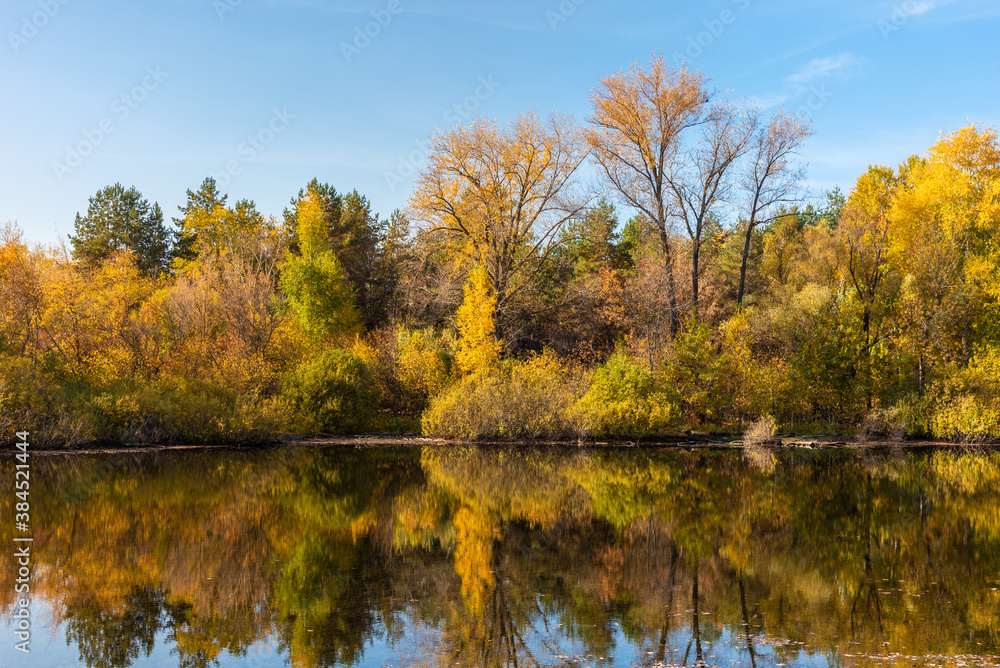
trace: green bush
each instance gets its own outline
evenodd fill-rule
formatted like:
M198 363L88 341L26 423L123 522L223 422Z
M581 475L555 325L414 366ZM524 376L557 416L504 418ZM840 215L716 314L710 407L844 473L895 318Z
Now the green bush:
M292 422L308 431L321 431L331 433L355 433L365 430L371 423L378 402L378 393L368 366L361 357L351 351L339 349L330 349L302 363L286 377L282 394L292 413Z
M104 389L80 400L93 427L92 435L95 440L123 443L193 444L214 443L257 443L271 440L281 424L274 402L251 402L231 389L206 381L180 377L164 377L148 385L135 387L123 386Z
M585 375L564 365L553 355L547 353L522 361L507 362L499 371L466 376L432 400L422 419L423 434L440 437L476 440L492 440L556 438L574 436L580 431L572 410L585 385Z
M0 357L0 444L15 442L15 432L30 431L30 440L34 445L46 447L70 447L92 440L93 424L72 402L66 391L60 384L37 369L29 360Z
M718 351L712 339L712 328L705 323L691 322L687 330L678 335L662 365L663 382L672 389L687 420L703 424L719 424L726 409L732 405L734 399L727 390L726 376L730 373L728 359Z
M651 434L662 433L674 426L679 415L677 407L657 384L650 373L623 354L616 354L594 373L592 385L583 397L577 402L576 410L582 418L585 430L596 435L627 438L639 438Z
M928 422L930 410L930 403L929 398L916 392L910 392L899 399L892 409L895 413L906 437L925 437L931 434Z

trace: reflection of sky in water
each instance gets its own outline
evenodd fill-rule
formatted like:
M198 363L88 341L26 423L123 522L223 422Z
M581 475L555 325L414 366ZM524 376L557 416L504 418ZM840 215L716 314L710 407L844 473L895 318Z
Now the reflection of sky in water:
M618 622L611 621L614 650L605 655L588 654L583 644L566 638L559 630L562 626L554 616L548 619L549 632L540 618L522 634L533 659L546 666L603 666L609 668L630 668L644 666L691 666L696 665L696 643L689 626L670 634L663 663L655 663L657 646L637 646L621 630ZM14 650L11 641L0 644L0 665L12 668L75 668L81 665L75 646L67 645L62 623L53 631L47 604L32 604L33 633L30 656ZM435 641L440 635L440 629L426 624L415 624L402 612L403 637L395 643L386 642L381 632L367 643L363 659L355 665L366 667L418 667L438 654ZM745 638L724 629L720 633L713 628L714 640L702 639L703 658L707 666L752 666ZM785 666L807 668L845 665L820 653L812 653L806 647L793 659L777 655L772 645L784 642L757 639L754 645L756 665L762 668ZM237 657L225 652L218 657L218 668L277 668L287 666L287 657L276 649L273 642L261 642L251 648L245 656ZM174 668L179 664L167 632L159 632L151 655L138 657L132 665L138 668ZM5 640L14 636L6 614L0 632ZM712 625L711 616L705 614L704 625ZM946 664L930 661L925 665L936 666ZM982 665L973 660L968 666ZM686 651L687 664L681 664Z

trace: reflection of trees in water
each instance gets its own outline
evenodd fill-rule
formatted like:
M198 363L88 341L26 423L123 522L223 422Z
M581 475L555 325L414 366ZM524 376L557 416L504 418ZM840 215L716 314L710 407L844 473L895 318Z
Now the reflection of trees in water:
M281 641L293 665L307 667L353 665L362 659L365 643L377 635L376 628L380 621L391 619L382 606L391 585L392 575L387 571L384 556L365 538L355 545L348 541L310 538L290 563L286 564L277 586L276 597Z
M38 462L34 591L53 602L86 666L129 666L151 650L158 632L169 638L182 666L212 666L224 651L244 656L255 642L272 637L296 667L360 663L367 643L378 637L400 640L405 629L423 628L434 641L419 651L427 663L491 666L533 665L557 655L614 656L622 637L655 663L703 661L724 642L751 666L795 659L801 646L829 653L876 653L888 646L911 655L944 652L995 652L1000 599L992 590L1000 564L1000 456L784 456L772 474L747 467L737 456L646 451L573 452L456 448L419 451L292 450L246 454L190 453L137 459L108 472L99 458L74 458L69 473L55 460ZM67 499L50 491L54 481L63 486L88 484L87 493ZM10 555L1 554L0 591L12 591Z
M167 625L164 601L161 593L149 587L136 587L119 608L107 609L93 602L85 602L75 606L66 616L66 639L77 646L81 660L90 668L118 668L130 665L140 657L148 657L154 648L157 633Z

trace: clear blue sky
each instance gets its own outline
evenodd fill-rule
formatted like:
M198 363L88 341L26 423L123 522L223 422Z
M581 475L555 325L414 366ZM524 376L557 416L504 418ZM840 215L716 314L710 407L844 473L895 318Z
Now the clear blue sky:
M252 198L264 214L277 214L311 177L368 195L383 216L404 204L412 186L403 157L421 159L419 146L431 132L458 119L454 106L465 103L503 121L525 108L565 110L582 120L588 115L588 93L598 78L661 51L670 62L678 53L711 78L716 88L796 110L810 105L816 134L805 147L810 186L816 193L839 184L846 192L869 163L896 164L968 121L1000 124L1000 3L995 0L909 0L897 2L846 0L713 0L705 2L574 0L471 2L406 0L5 0L0 8L0 87L4 98L0 110L0 221L16 220L31 240L50 242L72 231L74 215L100 187L119 181L161 204L168 219L207 175L234 172L220 179L231 199ZM356 33L374 20L373 10L386 26L367 26L376 37L355 42Z

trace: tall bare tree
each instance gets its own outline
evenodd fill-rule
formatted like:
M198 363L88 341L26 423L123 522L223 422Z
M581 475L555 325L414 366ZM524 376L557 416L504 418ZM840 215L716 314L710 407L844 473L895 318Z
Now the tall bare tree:
M672 213L682 222L692 242L691 257L691 271L693 307L697 313L699 299L700 255L705 224L716 211L717 207L730 201L735 168L750 146L759 123L759 109L729 101L723 101L712 106L708 111L702 124L700 141L696 146L680 148L670 166L667 177L672 203Z
M662 56L654 56L647 69L635 61L627 71L603 78L591 94L592 113L587 137L594 157L609 181L626 203L644 213L657 227L668 275L671 331L677 331L677 292L673 274L674 249L671 242L669 170L682 132L702 122L708 95L704 75L684 68L676 69L666 67Z
M742 254L737 306L741 308L745 290L746 273L753 234L758 226L772 221L781 215L781 205L795 201L798 188L805 172L805 167L793 164L792 158L805 140L812 134L811 123L807 118L782 110L757 129L749 148L749 159L741 184L748 199L744 245Z
M497 298L496 319L499 338L504 338L509 326L512 300L529 285L560 240L562 227L588 204L575 189L574 175L588 152L573 118L552 113L544 121L531 112L518 116L505 128L480 117L467 126L456 127L433 137L431 153L410 200L411 216L427 230L443 233L455 238L458 250L475 263L486 265L492 289Z

